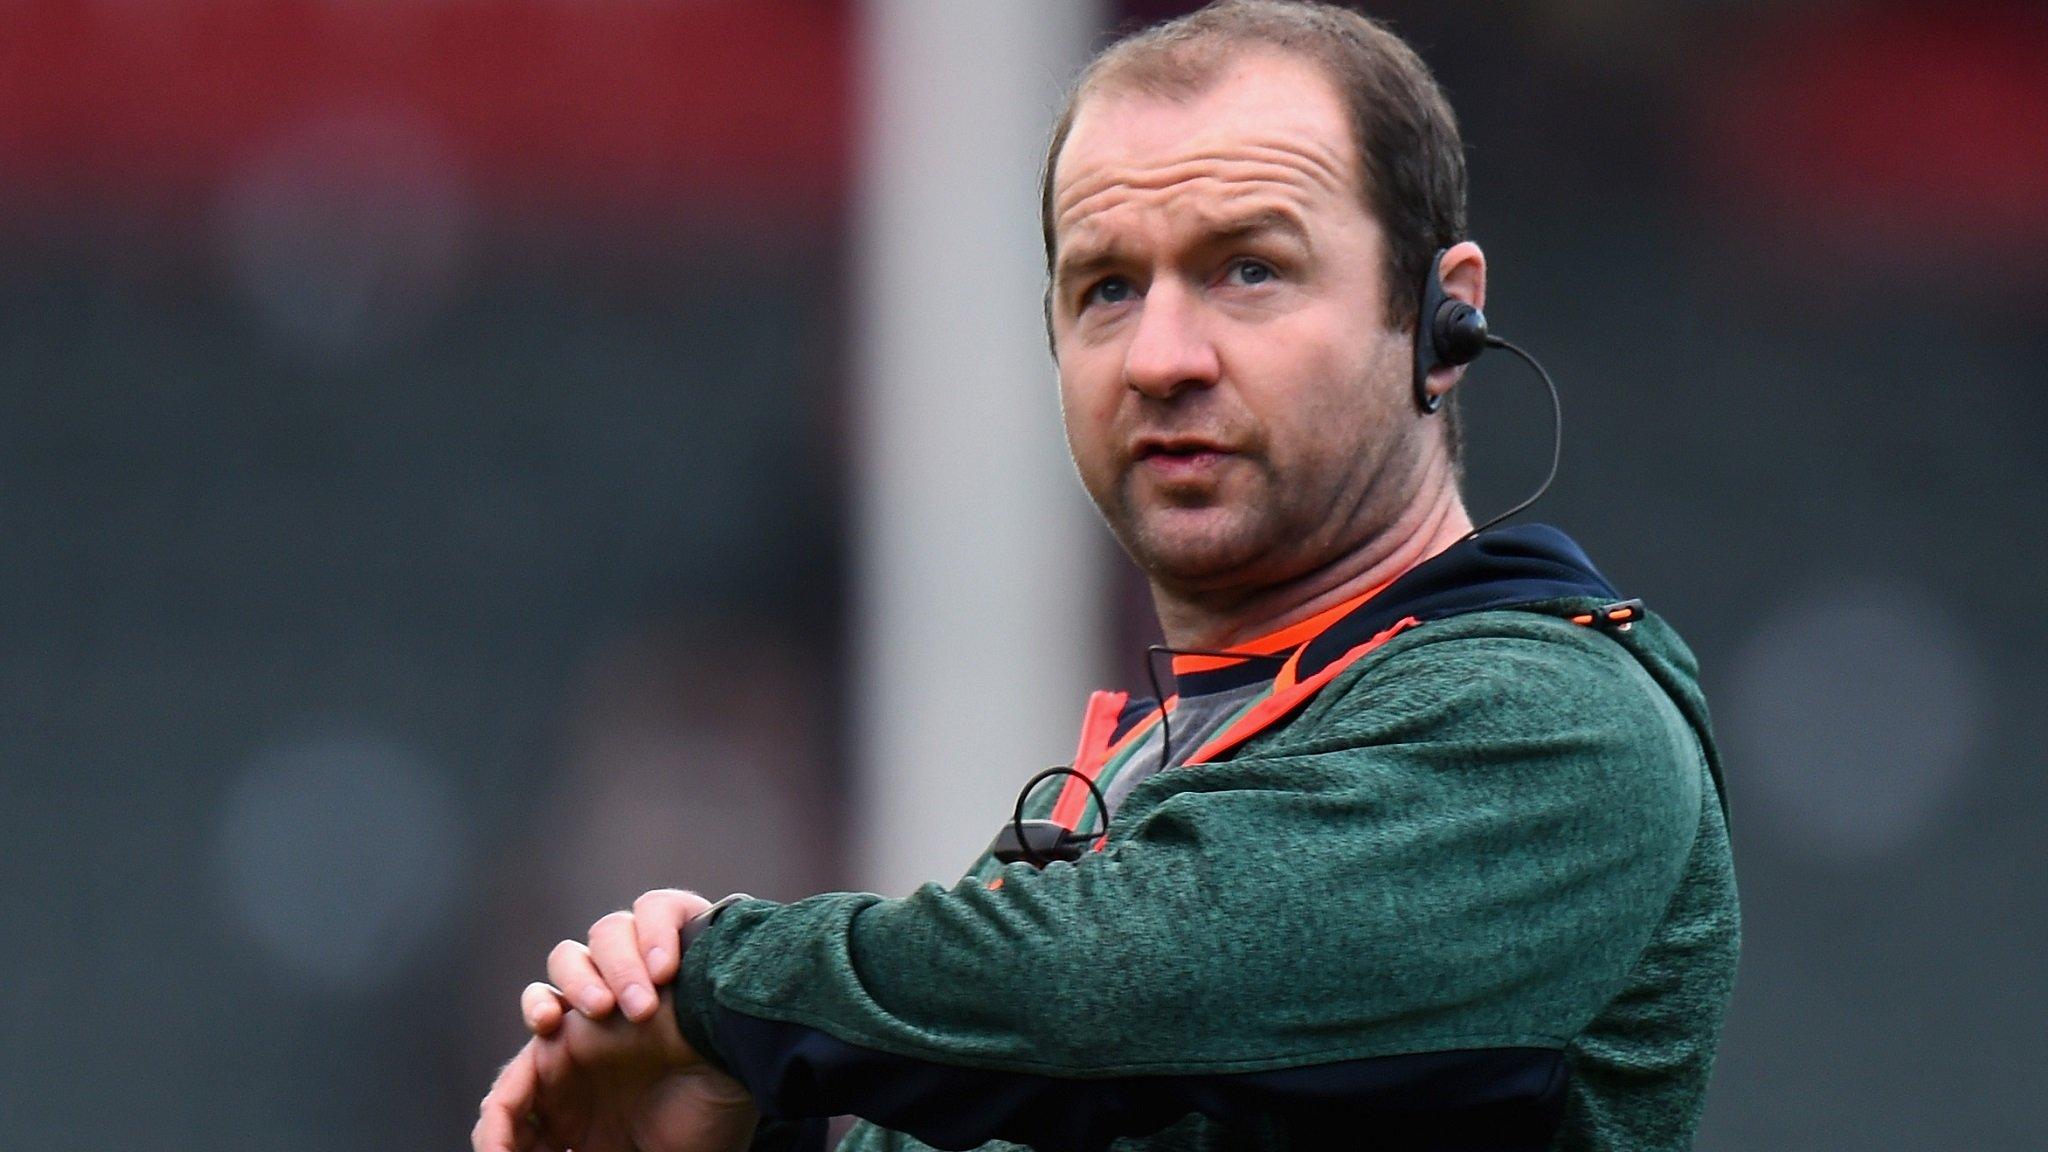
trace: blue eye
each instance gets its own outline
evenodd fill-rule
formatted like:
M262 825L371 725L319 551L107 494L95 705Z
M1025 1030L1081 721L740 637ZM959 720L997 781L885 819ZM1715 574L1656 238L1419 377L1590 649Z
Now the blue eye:
M1238 261L1233 265L1231 270L1241 284L1252 286L1260 285L1270 281L1274 275L1273 268L1259 261L1247 259Z
M1132 285L1123 277L1108 277L1092 286L1084 296L1083 302L1084 306L1091 303L1116 304L1129 300L1133 294Z

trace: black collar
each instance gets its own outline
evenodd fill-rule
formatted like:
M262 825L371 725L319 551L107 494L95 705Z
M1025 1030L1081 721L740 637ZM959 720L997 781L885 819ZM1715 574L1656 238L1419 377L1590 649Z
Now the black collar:
M1544 524L1498 527L1464 539L1412 569L1307 641L1298 664L1295 678L1305 680L1361 644L1408 617L1428 621L1469 613L1571 598L1620 599L1618 594L1577 544L1562 531ZM1252 659L1228 666L1178 676L1177 689L1184 696L1209 694L1273 678L1278 663L1267 659Z

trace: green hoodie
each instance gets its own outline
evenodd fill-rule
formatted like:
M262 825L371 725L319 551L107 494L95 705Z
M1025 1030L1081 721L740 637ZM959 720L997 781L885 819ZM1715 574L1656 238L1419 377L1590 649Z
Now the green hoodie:
M1041 868L983 859L963 882L894 900L857 892L729 906L689 947L678 986L678 1017L690 1042L750 1085L767 1116L865 1115L846 1149L972 1147L1003 1138L1042 1148L1274 1148L1340 1146L1640 1150L1690 1147L1736 965L1739 917L1719 774L1692 656L1665 623L1643 612L1625 629L1607 619L1612 591L1554 529L1520 528L1489 534L1425 565L1298 650L1269 693L1205 759L1147 777L1119 804L1099 850Z

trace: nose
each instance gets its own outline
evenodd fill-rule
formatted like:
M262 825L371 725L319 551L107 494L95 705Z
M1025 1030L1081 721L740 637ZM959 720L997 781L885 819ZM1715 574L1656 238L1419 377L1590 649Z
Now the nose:
M1125 350L1124 373L1127 386L1153 399L1166 400L1187 389L1214 385L1221 369L1215 348L1203 331L1197 298L1177 284L1163 279L1153 283L1144 297L1131 341Z

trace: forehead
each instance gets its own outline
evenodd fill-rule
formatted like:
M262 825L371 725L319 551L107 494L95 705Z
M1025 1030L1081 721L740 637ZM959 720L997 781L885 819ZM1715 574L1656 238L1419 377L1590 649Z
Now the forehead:
M1359 168L1346 110L1333 84L1316 64L1278 51L1254 51L1224 62L1214 82L1186 97L1162 95L1110 80L1103 89L1084 97L1056 166L1053 193L1054 234L1089 228L1132 209L1166 209L1191 217L1205 216L1235 200L1275 198L1307 211L1358 201L1355 185Z

